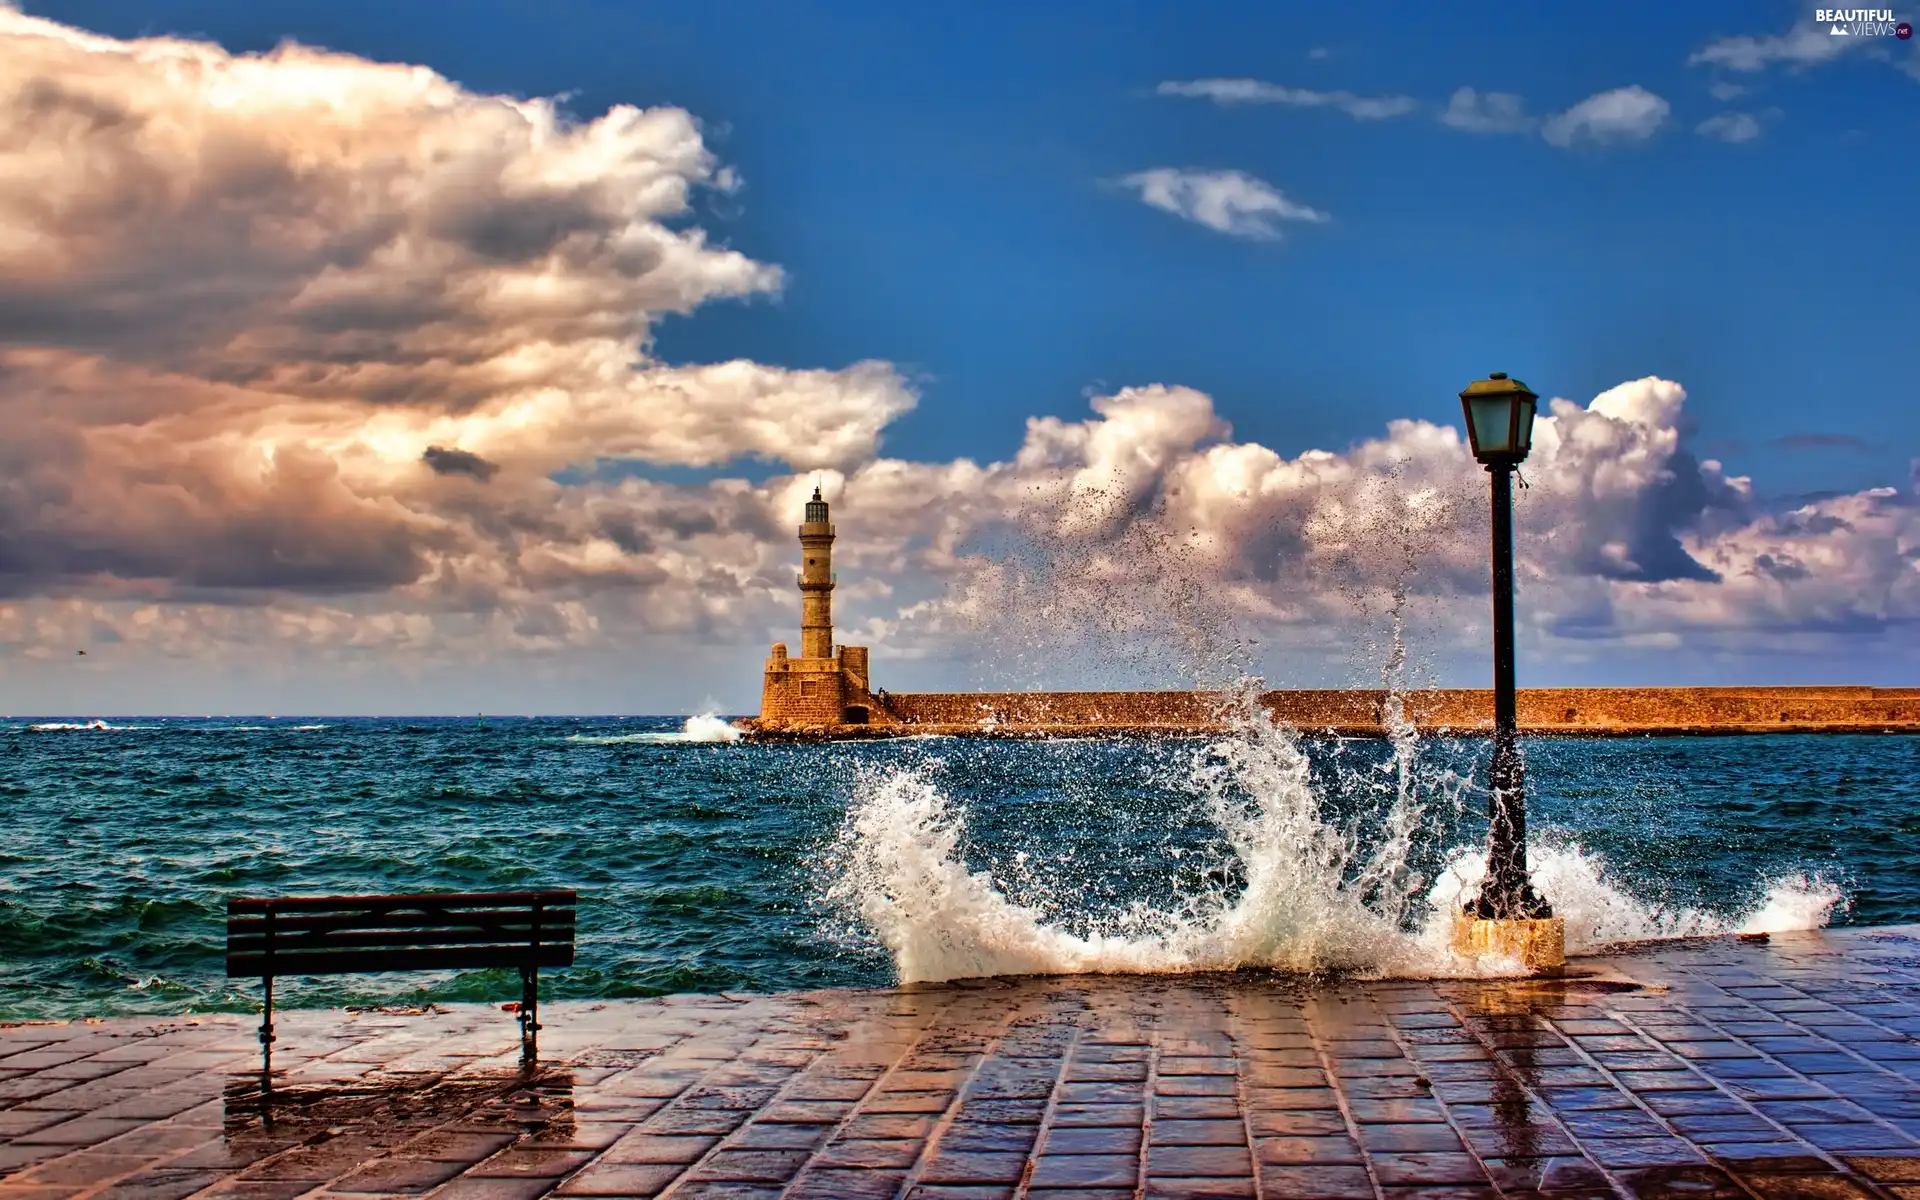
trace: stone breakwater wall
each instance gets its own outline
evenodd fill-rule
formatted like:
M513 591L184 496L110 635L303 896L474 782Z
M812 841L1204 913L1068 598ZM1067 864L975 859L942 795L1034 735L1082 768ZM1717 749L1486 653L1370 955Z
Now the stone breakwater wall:
M1920 688L1823 687L1575 688L1522 689L1516 705L1522 732L1543 735L1611 736L1789 732L1920 732ZM885 695L864 725L809 725L739 722L753 735L764 738L883 737L923 734L1017 737L1092 735L1176 736L1224 730L1231 701L1224 693L1164 691L1121 692L919 693ZM1259 703L1275 719L1309 734L1383 736L1389 693L1378 689L1300 689L1263 692ZM1405 713L1422 732L1486 729L1492 722L1492 692L1485 689L1439 689L1406 694Z

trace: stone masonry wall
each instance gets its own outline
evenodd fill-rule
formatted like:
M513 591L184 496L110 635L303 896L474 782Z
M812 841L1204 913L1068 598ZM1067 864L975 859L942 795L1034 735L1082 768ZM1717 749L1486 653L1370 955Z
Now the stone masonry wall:
M1516 698L1522 728L1570 732L1703 731L1715 728L1920 728L1920 688L1797 687L1793 688L1586 688L1522 689ZM1219 724L1223 698L1215 693L1169 692L944 693L891 694L873 719L922 726L989 728L1016 726L1205 728ZM1262 694L1261 703L1276 718L1308 731L1332 727L1345 731L1380 728L1387 693L1381 690L1277 690ZM1492 693L1484 689L1445 689L1407 695L1407 713L1421 729L1482 727L1492 724Z
M841 723L844 707L844 680L839 661L833 658L791 658L769 661L764 683L762 703L763 719L783 725L829 726Z
M1188 725L1217 722L1221 697L1199 692L1090 692L1034 693L936 693L888 694L885 711L895 719L914 724L1108 724L1115 725L1152 724Z

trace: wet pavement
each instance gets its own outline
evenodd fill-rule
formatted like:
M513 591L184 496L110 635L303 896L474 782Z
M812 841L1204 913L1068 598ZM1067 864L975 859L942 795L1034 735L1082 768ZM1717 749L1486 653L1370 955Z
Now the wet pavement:
M432 1197L503 1200L538 1197L861 1198L1355 1197L1634 1196L1920 1199L1920 927L1674 943L1577 963L1590 977L1530 982L1311 982L1269 975L1021 979L884 991L548 1004L540 1068L522 1075L513 1017L479 1005L417 1014L316 1011L277 1013L276 1098L269 1123L259 1113L255 1021L233 1016L0 1027L0 1200L51 1197Z

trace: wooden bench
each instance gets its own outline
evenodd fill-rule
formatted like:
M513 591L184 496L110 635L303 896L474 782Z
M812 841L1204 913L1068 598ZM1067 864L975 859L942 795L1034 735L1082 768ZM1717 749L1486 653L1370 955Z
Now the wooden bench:
M261 898L231 898L228 905L227 976L262 979L264 992L261 1083L262 1100L270 1096L273 989L275 977L404 971L518 968L523 985L519 1011L524 1065L537 1062L538 969L571 965L574 957L576 892L568 891Z

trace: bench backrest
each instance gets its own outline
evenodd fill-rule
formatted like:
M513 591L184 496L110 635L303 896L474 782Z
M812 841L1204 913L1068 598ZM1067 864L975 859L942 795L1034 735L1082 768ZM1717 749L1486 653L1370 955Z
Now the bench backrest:
M568 966L574 961L575 891L262 898L233 898L228 903L227 974L231 977L267 977L414 970Z

